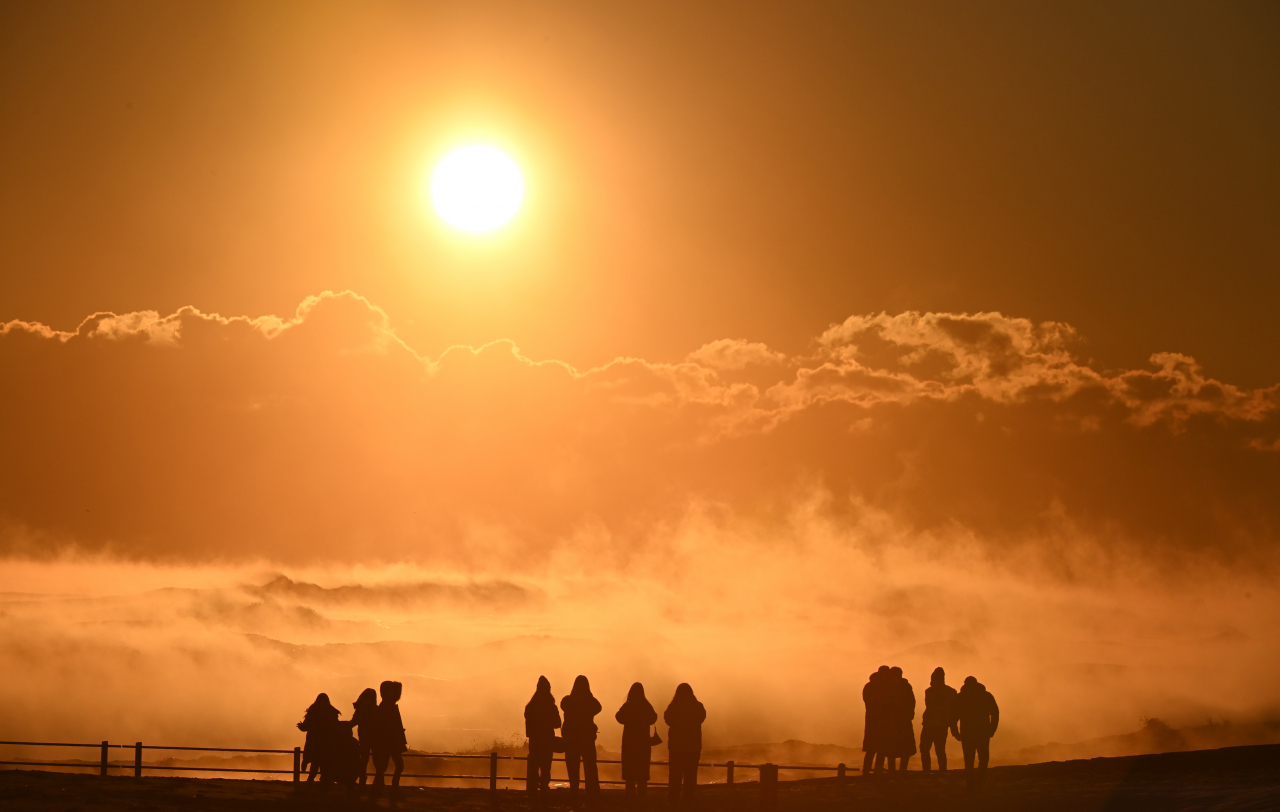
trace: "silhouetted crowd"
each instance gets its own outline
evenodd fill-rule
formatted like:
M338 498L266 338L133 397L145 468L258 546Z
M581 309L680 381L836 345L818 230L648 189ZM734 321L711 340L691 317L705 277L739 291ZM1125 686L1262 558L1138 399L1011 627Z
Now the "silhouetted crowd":
M307 781L364 786L370 758L375 769L373 792L382 790L388 765L394 765L391 788L399 788L407 742L398 704L402 690L401 682L385 681L380 685L381 703L373 688L365 689L353 703L354 713L348 722L321 692L297 727L307 733L302 768L308 771ZM599 795L600 785L596 752L597 726L594 719L603 709L592 693L587 677L580 675L557 706L548 678L539 676L535 692L523 710L528 748L526 787L531 792L549 792L554 753L564 753L571 795L579 792L580 774L588 796ZM949 733L961 742L970 789L980 785L989 761L989 742L999 725L999 710L993 696L972 676L966 678L959 692L946 684L944 669L935 668L925 698L918 744L924 772L932 771L931 756L936 755L939 770L947 770L946 740ZM863 774L867 776L905 770L917 749L914 727L916 696L900 667L881 666L864 685L865 720ZM695 793L706 710L687 683L680 683L662 717L668 728L669 791L672 801L692 799ZM651 748L663 741L656 728L658 714L646 697L642 683L635 682L614 718L622 727L622 776L628 797L644 797L650 777Z
M999 725L999 710L994 698L974 676L967 676L959 692L946 684L944 668L939 667L932 672L930 686L925 693L925 709L922 715L919 745L923 769L927 773L931 771L931 753L936 754L939 770L947 770L946 740L949 731L961 744L970 789L980 785L989 761L989 742ZM898 667L881 666L869 679L862 692L866 710L863 747L864 754L863 775L906 770L911 757L917 752L913 726L917 704L913 689Z
M340 720L341 712L331 704L327 694L321 693L306 710L303 721L296 726L306 733L302 768L308 772L307 782L333 783L365 786L369 762L372 758L375 771L372 792L380 792L385 783L385 773L389 763L394 764L392 787L397 789L404 768L403 755L408 746L398 704L402 691L402 683L394 681L383 681L380 686L382 701L378 702L378 693L372 688L364 689L353 704L354 711L349 721Z
M578 793L580 764L588 795L597 795L600 789L595 745L598 729L593 719L603 708L592 694L587 676L578 675L570 693L562 698L558 710L547 677L540 677L534 694L525 708L526 735L529 742L526 788L534 792L549 791L551 765L555 752L564 752L571 794ZM668 726L669 774L668 789L671 800L690 799L694 796L702 744L701 727L706 717L705 707L696 698L689 684L681 683L662 717ZM615 714L615 720L623 726L622 749L622 776L627 797L644 798L650 778L651 748L662 741L656 729L657 713L645 696L643 685L637 681L631 687L626 701Z

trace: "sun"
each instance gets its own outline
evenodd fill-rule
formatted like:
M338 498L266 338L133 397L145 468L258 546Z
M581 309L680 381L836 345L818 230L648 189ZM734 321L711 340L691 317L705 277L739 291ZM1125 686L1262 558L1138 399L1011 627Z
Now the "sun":
M524 180L514 160L497 148L483 144L469 144L455 149L445 156L433 171L430 182L430 197L435 210L446 223L460 230L475 233L492 231L510 222L520 209L524 194Z

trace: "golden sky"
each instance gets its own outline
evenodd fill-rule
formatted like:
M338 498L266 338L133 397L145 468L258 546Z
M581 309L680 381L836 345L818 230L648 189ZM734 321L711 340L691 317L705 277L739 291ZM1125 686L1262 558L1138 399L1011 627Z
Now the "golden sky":
M720 742L790 738L856 742L861 715L833 719L824 708L888 656L901 655L919 689L939 656L979 670L1010 699L1006 749L1125 731L1139 715L1263 714L1280 703L1265 679L1278 660L1265 630L1280 614L1274 583L1280 488L1280 344L1274 340L1280 174L1280 13L1272 4L972 4L4 3L0 13L0 550L6 557L0 656L21 658L32 685L59 690L60 659L87 650L113 674L128 673L126 651L151 652L155 673L190 680L177 639L225 654L221 685L285 668L245 639L305 645L592 639L589 662L624 687L639 673L666 684L701 675ZM525 173L525 204L510 226L481 238L450 231L425 202L426 177L449 148L474 140L502 147ZM404 713L420 730L459 704L484 708L456 724L507 731L509 707L422 683ZM545 671L559 692L577 672L563 650L534 647L489 687L516 703ZM811 685L811 698L779 711L742 711L792 680ZM749 686L741 664L759 659L762 627L787 666ZM247 714L218 735L287 736ZM285 690L315 696L315 669L293 663ZM0 702L7 728L45 736L35 717ZM47 736L77 734L92 714L80 707ZM1073 701L1050 712L1035 703L1046 683ZM172 694L145 723L167 733L165 714L188 700ZM339 586L362 586L381 598L333 598ZM267 589L280 572L314 587ZM621 630L638 635L640 651L617 648Z

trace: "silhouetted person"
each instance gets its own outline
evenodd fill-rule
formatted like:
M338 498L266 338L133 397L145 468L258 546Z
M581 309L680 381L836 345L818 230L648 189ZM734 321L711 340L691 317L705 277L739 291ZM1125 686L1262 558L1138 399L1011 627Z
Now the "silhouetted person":
M946 743L948 728L959 739L958 734L955 729L956 690L945 683L945 671L941 666L932 671L930 687L925 690L925 709L922 715L922 725L920 739L920 751L923 769L926 773L931 771L931 748L936 752L939 771L947 771Z
M693 800L697 781L697 774L702 744L701 727L706 718L706 712L702 703L697 700L689 684L681 683L676 689L672 700L662 717L668 726L669 770L669 799L673 804L682 797L686 800Z
M962 743L968 787L973 789L981 785L989 759L989 741L996 731L999 721L999 710L994 697L972 676L968 676L956 698L957 737ZM974 771L974 757L976 753L978 760L978 769Z
M397 703L402 694L402 683L395 681L384 681L379 685L382 701L376 708L374 741L370 743L375 772L372 792L379 793L384 785L384 777L389 761L393 762L395 767L392 782L392 791L398 791L400 780L404 767L403 754L407 748L407 741L401 715Z
M534 694L524 709L526 735L528 740L526 787L528 791L549 791L549 787L555 740L555 730L561 727L561 718L552 694L550 684L545 676L539 676Z
M895 758L897 761L897 769L905 771L911 756L916 753L916 745L913 724L916 702L912 686L903 676L902 669L896 666L891 668L885 691L886 747L884 754L888 756L888 768L891 772L895 770Z
M642 684L636 681L629 691L627 700L615 715L615 720L624 726L622 745L622 771L628 797L642 798L646 793L650 775L651 743L650 726L657 722L656 712L645 696Z
M374 688L365 688L353 705L353 716L349 724L357 735L359 746L357 757L359 765L357 775L359 785L364 786L367 781L368 764L371 753L371 745L376 736L378 696Z
M887 665L882 665L875 673L871 674L862 692L865 708L865 719L863 749L864 753L863 776L871 775L874 768L882 768L883 760L881 754L885 752L884 733L886 726L884 717L885 713L884 693L890 670Z
M306 732L303 757L303 767L309 766L308 782L313 782L319 772L322 782L333 781L333 759L336 740L340 732L339 725L340 712L331 703L326 693L320 693L312 704L306 709L303 721L297 724L298 729Z
M563 711L562 737L564 742L566 766L571 794L577 793L579 785L579 764L581 763L587 794L593 796L598 795L600 788L595 744L598 730L593 718L603 709L600 702L592 695L588 679L580 674L576 679L571 692L562 699L560 706Z

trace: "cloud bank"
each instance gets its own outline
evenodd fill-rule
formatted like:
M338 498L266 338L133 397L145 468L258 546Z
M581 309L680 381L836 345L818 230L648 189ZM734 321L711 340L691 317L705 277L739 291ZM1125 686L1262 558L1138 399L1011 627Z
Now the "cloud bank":
M423 355L400 340L384 311L354 293L326 293L306 299L291 317L225 317L186 307L175 313L94 314L71 333L17 320L4 325L0 340L0 435L6 463L0 473L0 542L9 553L39 554L71 548L163 559L262 557L289 562L436 560L477 568L543 560L560 539L601 528L616 542L607 553L621 560L657 526L677 521L696 504L767 522L782 520L795 502L821 492L826 514L856 523L867 510L916 535L962 529L995 551L1070 535L1118 545L1263 561L1274 552L1280 467L1280 387L1249 390L1207 378L1191 357L1157 352L1148 370L1096 370L1074 352L1080 341L1069 326L987 314L856 315L816 336L808 354L790 357L746 340L717 340L672 363L624 357L592 370L524 356L510 340Z

